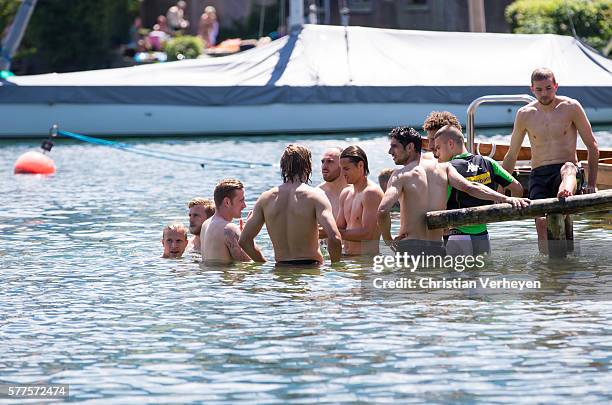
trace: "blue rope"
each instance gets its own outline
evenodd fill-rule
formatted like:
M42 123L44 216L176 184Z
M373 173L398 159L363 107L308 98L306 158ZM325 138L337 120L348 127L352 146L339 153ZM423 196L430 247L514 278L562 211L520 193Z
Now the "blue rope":
M154 158L183 163L198 164L203 168L208 164L224 166L244 168L263 167L269 167L273 166L272 164L234 160L230 160L215 158L201 158L197 156L168 152L163 152L134 146L129 144L97 138L61 130L57 133L59 134L74 139L93 144L110 147L124 151Z

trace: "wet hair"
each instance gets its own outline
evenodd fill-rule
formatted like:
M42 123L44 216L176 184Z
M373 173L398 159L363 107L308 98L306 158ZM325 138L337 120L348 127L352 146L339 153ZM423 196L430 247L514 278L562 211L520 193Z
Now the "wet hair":
M303 146L294 144L289 144L285 149L280 161L281 175L284 182L301 182L306 183L310 182L310 177L312 173L312 165L311 158L312 158L310 150Z
M165 233L169 231L173 231L182 233L185 239L187 240L188 231L187 227L182 224L178 223L173 223L165 226L164 227L162 233L162 241L165 237Z
M228 197L228 198L232 199L236 190L244 189L243 183L236 179L224 179L219 182L216 186L214 190L214 199L215 205L218 209L223 202L224 198Z
M465 140L462 132L455 127L451 125L447 125L442 128L435 133L434 139L438 139L442 137L447 138L452 140L459 145L464 144Z
M453 114L447 111L432 111L426 118L423 124L423 130L428 131L437 131L443 127L447 125L451 125L455 127L460 131L462 131L462 127L457 117Z
M215 204L212 200L205 198L199 197L195 197L197 198L194 198L188 202L188 208L191 208L195 206L204 206L205 213L207 217L211 217L215 212Z
M550 79L556 84L556 80L553 71L548 68L537 68L532 72L531 77L531 84L535 83L533 82L538 81Z
M422 140L420 135L418 131L413 128L409 127L397 127L393 128L389 134L389 137L395 139L403 145L404 149L408 144L413 143L414 145L415 152L420 154L422 146Z
M349 146L343 150L340 156L340 159L345 158L349 159L355 166L361 161L364 165L364 174L365 176L369 175L368 159L366 154L359 146L353 145Z

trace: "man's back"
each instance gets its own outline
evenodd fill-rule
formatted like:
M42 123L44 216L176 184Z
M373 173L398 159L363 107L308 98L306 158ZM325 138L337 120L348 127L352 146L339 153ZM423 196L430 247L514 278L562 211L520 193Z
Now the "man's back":
M518 122L523 124L530 140L532 160L531 159L532 168L553 164L569 162L577 163L576 151L577 131L573 118L577 107L575 100L565 97L557 96L554 102L556 106L550 111L545 111L541 109L538 102L533 102L520 109L518 115Z
M203 223L200 236L201 240L202 258L203 261L219 263L231 263L233 260L226 244L226 235L227 227L233 225L232 223L225 220L219 216L214 215Z
M425 220L427 211L443 210L446 208L446 201L448 193L448 182L445 164L439 164L436 160L421 157L419 160L395 171L392 177L397 176L396 184L401 194L400 201L400 239L413 239L439 241L442 237L442 230L428 230Z
M305 184L285 183L262 194L260 199L266 226L274 247L276 262L305 259L310 259L322 262L323 258L319 250L318 237L318 229L316 213L316 199L326 198L323 192Z

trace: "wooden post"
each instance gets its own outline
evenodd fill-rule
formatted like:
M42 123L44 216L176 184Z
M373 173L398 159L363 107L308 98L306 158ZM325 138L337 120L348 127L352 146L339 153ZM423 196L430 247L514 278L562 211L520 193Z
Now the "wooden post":
M549 214L546 216L547 220L547 226L548 248L549 257L554 258L565 258L567 254L566 232L565 225L565 216L562 214Z
M573 220L571 215L566 215L565 218L565 236L567 247L567 251L570 252L574 252L574 243L573 224Z

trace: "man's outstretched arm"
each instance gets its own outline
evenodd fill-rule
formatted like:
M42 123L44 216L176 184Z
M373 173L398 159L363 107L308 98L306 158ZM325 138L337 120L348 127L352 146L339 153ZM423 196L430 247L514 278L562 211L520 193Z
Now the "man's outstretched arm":
M265 221L259 200L258 199L252 212L252 216L248 219L240 236L239 244L243 251L255 262L266 262L266 260L258 246L255 243L254 239L260 231Z
M388 246L393 242L393 238L391 234L391 226L390 211L399 199L401 191L401 187L397 176L392 176L388 183L388 187L378 208L377 215L377 223L384 241Z
M446 164L449 185L457 190L465 192L476 198L489 201L510 203L516 208L520 208L528 206L530 202L530 200L523 198L508 197L495 191L484 185L477 183L467 181L464 177L460 175L452 165Z

